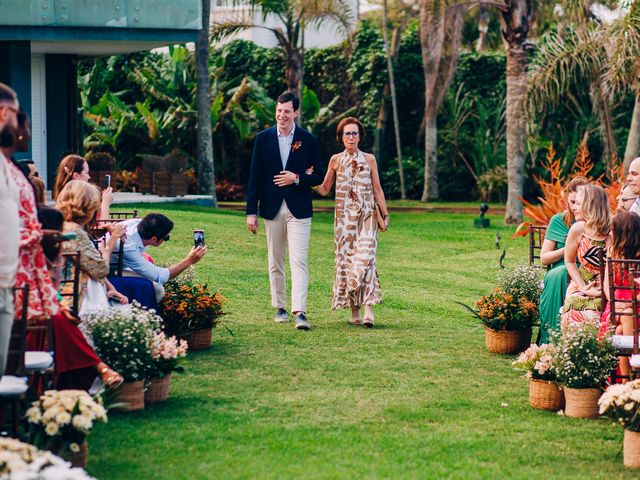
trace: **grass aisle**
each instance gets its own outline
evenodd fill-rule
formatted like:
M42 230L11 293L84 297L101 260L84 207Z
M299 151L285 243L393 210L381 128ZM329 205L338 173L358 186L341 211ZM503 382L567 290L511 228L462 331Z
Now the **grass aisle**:
M486 353L482 329L452 301L456 298L469 304L495 284L499 253L494 246L495 230L473 230L471 214L394 214L390 231L381 235L378 265L385 303L376 310L378 327L372 332L346 324L350 313L330 311L333 274L332 214L324 213L314 216L310 263L309 316L313 330L306 333L273 322L269 300L266 245L262 223L257 239L246 230L242 213L209 211L205 208L164 205L161 209L177 223L168 244L150 253L163 264L181 259L192 243L192 228L205 228L210 254L196 267L196 278L220 289L228 299L224 321L235 336L218 327L210 351L190 354L186 374L173 376L170 401L132 415L113 414L108 424L98 426L90 437L89 472L102 480L146 479L327 478L629 478L635 473L624 469L619 455L623 431L604 420L575 420L529 408L527 384L510 366L511 358ZM506 263L512 265L527 258L526 239L508 240L512 229L498 228L507 250ZM490 217L493 225L501 225L499 217Z

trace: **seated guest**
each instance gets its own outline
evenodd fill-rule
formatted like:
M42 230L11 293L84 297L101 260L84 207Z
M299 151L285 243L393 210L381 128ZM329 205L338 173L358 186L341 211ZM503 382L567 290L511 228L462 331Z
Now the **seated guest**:
M73 180L80 180L85 182L89 182L90 178L89 166L87 161L81 156L72 154L64 157L57 169L53 190L53 198L55 201L66 184ZM101 207L98 216L99 219L109 219L109 208L113 201L113 191L110 186L102 192Z
M206 246L193 247L187 256L181 261L167 268L158 267L143 255L148 246L158 247L164 242L169 240L170 233L173 228L173 222L162 214L152 213L141 219L133 219L122 222L126 227L126 240L124 244L124 262L125 274L143 277L152 281L156 290L156 297L159 302L164 294L163 284L175 277L190 266L200 261L206 253Z
M37 168L34 161L30 159L22 159L17 162L17 165L25 175L30 181L35 177L39 177L39 172L38 174Z
M562 312L562 328L572 323L595 319L600 320L601 314L603 308L601 296L600 271L600 252L605 253L606 243L609 233L611 216L608 196L604 188L594 185L579 186L574 206L574 214L582 219L574 224L569 231L565 248L565 263L572 280L568 288ZM579 261L580 267L576 266Z
M591 183L586 177L578 176L571 180L566 188L565 193L567 200L567 209L553 216L549 222L541 249L540 258L542 265L548 265L549 269L544 278L544 289L541 295L539 312L541 324L538 344L548 344L550 331L559 330L559 312L564 302L567 286L567 272L564 260L565 244L569 229L577 219L573 211L578 187Z
M35 199L38 206L40 209L40 206L46 204L46 186L43 180L39 177L31 177L30 181L34 189Z
M640 216L626 211L618 211L612 219L612 233L608 250L608 256L614 259L635 260L640 259ZM616 301L616 313L627 313L614 319L610 317L610 304L608 303L603 313L601 331L606 331L615 326L615 334L628 335L633 335L633 316L630 301L632 292L628 290L616 290L616 300L629 300L628 304ZM617 267L613 272L614 286L630 286L628 273L619 271ZM620 372L622 377L629 377L630 369L628 357L620 357ZM608 269L606 270L603 284L606 297L610 300Z
M62 213L65 220L63 230L67 232L76 232L77 239L66 242L63 246L63 253L69 253L80 252L80 268L79 311L84 312L81 316L90 311L108 307L108 298L113 298L122 303L127 303L127 298L118 292L106 279L109 273L109 259L119 239L124 235L125 229L124 225L118 224L113 225L109 239L98 250L89 236L88 229L95 224L97 215L101 205L101 197L99 189L95 186L80 180L72 180L65 185L57 197L56 206ZM87 298L91 306L84 306L85 295L89 281L95 281L99 286L97 291L93 291L94 298Z

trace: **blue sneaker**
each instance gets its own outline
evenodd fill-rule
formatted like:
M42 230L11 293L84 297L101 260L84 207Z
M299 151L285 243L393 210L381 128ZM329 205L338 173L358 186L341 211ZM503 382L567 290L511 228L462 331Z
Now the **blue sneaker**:
M285 323L289 322L289 315L286 309L282 308L278 308L276 313L275 320L276 323Z
M300 312L296 314L295 319L295 328L299 330L310 330L310 326L307 320L305 313L301 312Z

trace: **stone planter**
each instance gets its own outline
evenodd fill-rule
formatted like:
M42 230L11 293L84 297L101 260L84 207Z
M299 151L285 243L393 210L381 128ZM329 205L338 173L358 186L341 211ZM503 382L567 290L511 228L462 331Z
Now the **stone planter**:
M570 388L565 386L563 388L565 396L565 415L569 417L580 418L597 418L599 415L599 410L598 401L602 393L600 389L596 388Z
M493 330L485 326L485 344L488 351L493 353L502 354L516 354L528 348L530 344L531 334L531 328L521 330L509 331L508 330L498 331Z
M529 402L532 407L538 409L552 411L558 411L564 407L565 402L563 390L555 383L543 380L534 379L530 379L529 394Z
M147 388L144 395L144 400L146 404L159 403L166 401L169 395L170 387L171 373L161 378L153 378L147 381Z

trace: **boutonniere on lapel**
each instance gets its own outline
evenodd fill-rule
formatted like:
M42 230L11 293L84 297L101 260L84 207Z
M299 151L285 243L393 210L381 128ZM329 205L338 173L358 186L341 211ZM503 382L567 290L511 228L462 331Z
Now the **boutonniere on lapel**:
M294 152L298 150L302 145L302 141L297 141L293 143L292 142L291 148L292 152Z

